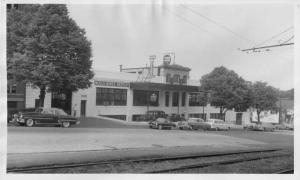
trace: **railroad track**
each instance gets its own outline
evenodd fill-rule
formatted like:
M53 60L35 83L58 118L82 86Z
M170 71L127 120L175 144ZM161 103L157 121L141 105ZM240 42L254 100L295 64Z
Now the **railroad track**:
M168 173L185 170L189 169L202 168L210 166L221 165L225 165L237 163L243 162L252 161L258 160L271 158L278 157L288 156L290 154L280 154L280 155L262 156L258 157L242 158L230 160L217 161L206 163L200 163L188 165L176 167L174 168L170 168L159 170L144 172L147 173ZM290 174L294 172L295 171L290 169L288 170L284 170L273 173L275 174Z
M27 172L31 173L38 172L42 170L55 170L71 168L84 167L99 165L117 164L124 163L141 163L141 162L145 163L149 162L154 163L160 161L165 161L182 160L198 158L219 157L233 155L239 155L255 153L267 153L276 152L282 149L264 149L262 150L248 150L229 152L215 152L197 155L183 155L179 156L161 157L149 158L131 159L115 160L95 162L79 163L72 164L52 165L39 166L35 167L13 168L7 169L7 173L18 173ZM172 168L166 169L161 169L156 171L142 172L145 173L164 173L178 171L184 169L189 169L198 168L216 165L229 164L254 160L276 157L287 156L287 154L279 154L281 155L264 156L260 156L249 158L244 158L229 160L198 164L194 164Z

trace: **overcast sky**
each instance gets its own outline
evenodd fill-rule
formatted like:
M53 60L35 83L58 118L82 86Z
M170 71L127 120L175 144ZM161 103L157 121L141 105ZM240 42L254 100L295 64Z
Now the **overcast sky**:
M271 45L283 42L293 36L294 31L292 27L294 22L293 6L284 4L256 4L194 5L188 4L183 6L179 5L132 5L128 4L122 5L118 4L114 5L85 5L80 4L76 5L68 5L70 16L76 21L78 25L86 30L88 39L92 41L93 57L93 68L98 70L119 71L120 63L125 67L140 67L149 64L149 55L155 54L157 58L155 64L160 66L163 54L167 52L175 52L175 63L192 68L190 75L192 79L200 79L202 75L209 73L216 67L223 66L235 71L247 81L263 81L277 88L284 90L293 88L294 50L293 46L280 47L257 53L247 53L237 50L255 46L281 32L288 30L281 35L260 45Z

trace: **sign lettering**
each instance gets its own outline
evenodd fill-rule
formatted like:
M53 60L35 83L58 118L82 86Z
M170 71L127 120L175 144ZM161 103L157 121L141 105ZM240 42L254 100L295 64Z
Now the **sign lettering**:
M102 81L94 81L94 84L97 86L106 86L121 87L129 87L129 83L123 82L116 82Z

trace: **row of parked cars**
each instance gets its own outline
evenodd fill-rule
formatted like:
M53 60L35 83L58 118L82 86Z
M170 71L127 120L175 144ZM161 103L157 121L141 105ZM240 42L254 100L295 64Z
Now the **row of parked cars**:
M177 128L183 130L200 130L198 129L207 130L229 130L231 129L233 125L230 123L224 122L223 120L215 119L209 119L206 121L200 118L190 118L187 120L182 120L178 122L172 122L169 117L165 118L161 117L149 122L149 126L150 128L159 129L170 129Z
M288 124L284 123L280 124L270 123L266 123L263 122L259 123L251 123L247 124L243 127L245 130L249 130L266 131L283 130L294 130L294 128L292 124Z
M205 130L229 130L236 127L236 125L235 124L218 119L210 119L204 120L200 118L191 118L187 119L187 120L182 117L174 115L170 116L168 116L162 111L156 112L158 111L150 111L146 113L146 116L151 117L150 121L149 122L149 126L150 128L159 129L172 129L177 128L183 130L196 130L200 129ZM261 123L250 123L243 126L244 131L245 130L264 131L274 131L275 129L280 130L293 130L293 126L288 124L283 124Z

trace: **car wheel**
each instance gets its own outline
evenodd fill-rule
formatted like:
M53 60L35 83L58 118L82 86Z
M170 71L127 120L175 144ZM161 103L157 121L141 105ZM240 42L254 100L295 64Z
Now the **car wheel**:
M162 130L162 125L158 125L158 129L161 130Z
M63 121L62 124L63 127L68 128L70 126L70 122L68 121Z
M26 122L26 126L31 127L34 125L34 121L31 119L27 119Z

